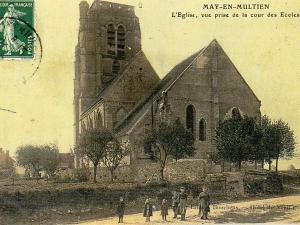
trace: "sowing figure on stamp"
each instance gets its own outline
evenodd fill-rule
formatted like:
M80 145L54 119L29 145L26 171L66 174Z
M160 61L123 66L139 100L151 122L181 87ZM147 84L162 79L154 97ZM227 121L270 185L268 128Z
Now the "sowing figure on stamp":
M25 15L25 13L17 10L16 10L12 4L8 6L8 10L0 21L0 32L3 32L4 41L4 45L2 48L3 51L6 51L5 55L11 55L13 51L14 52L19 52L19 54L22 54L25 46L25 43L16 38L14 32L14 25L16 21L20 23L23 23L18 20L18 18Z

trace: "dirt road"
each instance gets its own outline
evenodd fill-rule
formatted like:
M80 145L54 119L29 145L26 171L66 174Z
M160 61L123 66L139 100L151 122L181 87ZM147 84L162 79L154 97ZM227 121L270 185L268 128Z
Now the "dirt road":
M281 223L300 222L300 195L296 195L292 196L282 197L261 200L244 201L236 203L217 204L211 205L211 213L209 216L209 220L200 220L198 216L198 210L188 208L186 221L180 221L180 219L172 219L173 214L171 210L169 210L168 222L162 222L159 210L154 213L150 223L146 223L141 213L139 214L125 215L124 220L124 224L174 224L190 224L188 225L207 223L267 223ZM104 225L117 224L117 217L102 219L101 220L78 223L81 225Z

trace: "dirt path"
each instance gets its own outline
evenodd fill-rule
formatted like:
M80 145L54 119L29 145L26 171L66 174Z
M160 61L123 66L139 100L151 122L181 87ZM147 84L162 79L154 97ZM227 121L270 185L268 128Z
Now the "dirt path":
M199 219L197 209L188 209L186 221L180 221L180 219L172 219L173 214L170 209L169 212L168 222L162 222L161 220L159 211L154 212L154 215L151 219L150 223L145 223L142 214L125 215L124 220L125 224L189 224L214 223L276 223L280 222L281 223L300 222L300 195L273 198L262 200L245 201L236 203L212 205L211 208L211 213L209 216L209 220L204 221ZM85 222L80 223L80 225L104 225L117 224L117 220L116 216L111 218L103 219L95 221Z

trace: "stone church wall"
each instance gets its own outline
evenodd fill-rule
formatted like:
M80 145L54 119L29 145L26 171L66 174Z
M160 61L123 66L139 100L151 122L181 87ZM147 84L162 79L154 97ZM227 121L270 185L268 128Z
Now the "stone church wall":
M186 110L189 105L193 106L195 110L194 127L194 132L196 152L195 158L200 158L204 159L207 158L207 155L211 150L213 140L214 130L211 123L211 116L212 112L211 105L211 89L207 72L195 67L196 66L191 66L179 80L175 84L173 88L168 92L168 96L171 107L171 112L175 117L179 117L181 121L185 126L186 122ZM204 119L206 124L206 137L205 141L199 141L199 123L201 119Z
M214 76L216 76L217 87L216 89L218 93L219 109L220 120L223 120L225 115L230 109L234 107L238 107L241 111L252 117L257 117L259 120L260 114L260 101L255 95L244 79L239 73L237 69L220 46L217 46L216 49L210 51L206 54L217 54L214 60L218 66L218 70L214 72Z

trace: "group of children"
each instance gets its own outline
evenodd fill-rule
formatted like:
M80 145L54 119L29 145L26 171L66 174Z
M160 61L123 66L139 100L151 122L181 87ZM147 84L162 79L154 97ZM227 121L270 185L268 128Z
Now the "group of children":
M181 220L185 220L187 195L185 192L184 188L181 188L179 193L175 192L172 199L172 206L174 214L174 218L177 218L178 213L181 217ZM210 197L208 193L206 188L203 188L203 190L200 194L198 200L199 198L199 215L201 219L208 219L207 216L208 216L208 212L210 212ZM147 198L144 205L143 215L146 219L146 222L150 222L151 215L152 217L153 215L153 211L154 207L149 198ZM118 223L123 223L123 218L125 210L125 205L123 197L121 197L118 205L116 213L117 213L119 219ZM167 222L168 208L169 208L168 203L166 199L163 199L161 203L161 208L160 206L161 212L162 220Z
M146 219L146 222L150 222L151 215L152 217L153 215L153 209L154 207L150 201L150 200L148 197L145 202L144 207L143 215ZM125 205L123 197L120 197L120 200L118 206L117 204L117 208L116 212L118 216L118 223L123 223L123 219L125 211ZM168 211L168 207L167 200L165 199L163 199L161 205L161 212L162 220L165 221L167 220Z
M146 219L146 222L150 222L150 217L153 216L153 206L150 201L148 197L145 202L143 215ZM162 220L165 221L167 220L168 211L168 207L167 200L165 199L163 199L161 205L161 212Z

